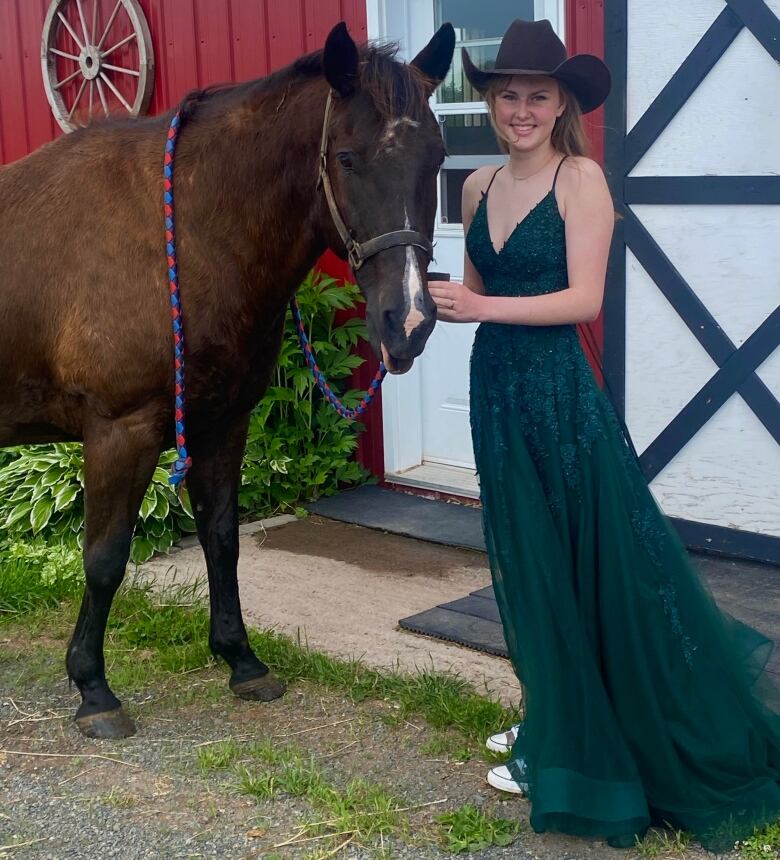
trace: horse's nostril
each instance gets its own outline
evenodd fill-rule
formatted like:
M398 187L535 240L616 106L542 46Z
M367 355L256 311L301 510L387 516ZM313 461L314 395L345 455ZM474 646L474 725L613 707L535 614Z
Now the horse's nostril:
M400 327L400 314L394 310L385 310L383 313L383 323L386 328L392 330Z

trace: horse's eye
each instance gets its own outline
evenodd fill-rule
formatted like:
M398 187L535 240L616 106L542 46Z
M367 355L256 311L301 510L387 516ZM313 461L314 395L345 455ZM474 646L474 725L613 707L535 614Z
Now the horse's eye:
M337 154L337 158L340 164L345 170L349 172L353 170L354 168L352 153L347 151L339 151Z

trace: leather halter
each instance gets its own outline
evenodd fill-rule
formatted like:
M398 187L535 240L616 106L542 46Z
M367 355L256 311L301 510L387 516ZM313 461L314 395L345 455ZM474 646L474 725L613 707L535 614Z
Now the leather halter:
M349 263L353 270L358 270L367 259L382 251L398 246L414 246L423 250L431 259L433 252L432 245L426 236L416 230L404 229L385 233L361 243L356 240L342 218L334 196L327 169L328 133L333 102L333 90L329 91L325 110L320 151L318 187L322 185L334 224L346 248Z

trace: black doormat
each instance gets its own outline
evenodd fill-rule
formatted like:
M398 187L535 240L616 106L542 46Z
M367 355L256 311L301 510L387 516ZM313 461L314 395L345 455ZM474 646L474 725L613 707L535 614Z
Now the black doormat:
M309 511L329 518L447 545L485 551L480 511L476 508L434 500L372 486L364 486L309 505ZM688 555L722 609L780 643L780 567L692 552ZM497 606L492 588L483 588L454 601L442 604L399 621L399 625L408 631L452 642L490 654L506 657L507 652ZM780 648L776 648L767 670L780 681Z

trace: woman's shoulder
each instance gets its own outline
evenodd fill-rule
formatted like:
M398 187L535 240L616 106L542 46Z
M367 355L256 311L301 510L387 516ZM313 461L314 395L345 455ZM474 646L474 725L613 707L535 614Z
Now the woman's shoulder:
M478 196L486 190L496 172L501 167L494 165L486 165L478 168L469 174L464 183L464 192L468 192L471 196Z
M599 185L604 185L606 181L603 170L597 162L588 157L571 155L563 158L561 163L559 181L574 191Z
M575 211L592 214L603 209L613 212L613 206L606 178L600 165L592 159L584 156L568 156L562 163L556 189L556 193L563 218L568 213Z
M481 199L489 185L498 168L492 165L480 167L467 176L462 189L462 210L464 217L469 221L474 215Z

